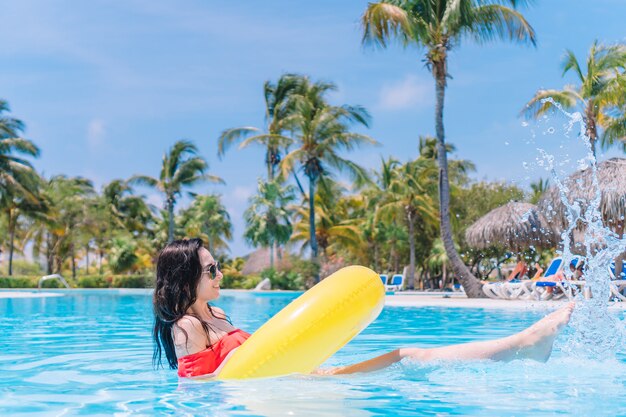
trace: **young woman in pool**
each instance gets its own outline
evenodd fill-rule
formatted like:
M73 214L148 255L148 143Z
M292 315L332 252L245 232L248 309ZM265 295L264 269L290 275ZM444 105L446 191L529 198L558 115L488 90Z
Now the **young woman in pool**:
M222 276L218 264L199 239L182 239L168 244L160 253L157 262L156 286L153 299L155 318L153 335L155 344L153 359L156 365L160 365L163 350L170 368L177 369L180 377L216 376L233 353L250 335L234 326L223 310L208 304L218 298ZM369 360L351 365L315 371L315 373L328 375L375 371L407 358L420 361L447 360L489 360L504 361L527 358L544 361L550 357L554 340L562 327L569 321L574 305L569 305L545 317L522 332L501 339L426 349L409 347L397 349Z

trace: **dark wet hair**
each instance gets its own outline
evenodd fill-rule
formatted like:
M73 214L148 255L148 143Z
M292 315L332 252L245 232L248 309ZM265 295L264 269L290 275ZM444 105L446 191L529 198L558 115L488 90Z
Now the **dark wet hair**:
M155 318L153 333L154 346L153 359L153 366L158 367L163 365L161 359L163 350L171 369L177 369L177 359L172 331L173 326L186 315L194 316L200 321L209 341L211 327L199 317L187 312L197 299L196 290L202 275L202 267L198 252L203 246L202 240L197 238L176 240L166 245L158 255L156 270L156 280L153 298L153 306ZM216 318L210 305L208 310ZM187 333L181 329L187 338Z

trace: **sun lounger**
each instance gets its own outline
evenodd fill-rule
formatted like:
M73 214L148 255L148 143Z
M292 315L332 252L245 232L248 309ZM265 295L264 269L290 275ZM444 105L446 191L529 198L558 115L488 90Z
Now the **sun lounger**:
M548 294L553 291L545 291L543 287L536 288L533 280L528 279L524 280L512 280L508 282L500 282L484 284L483 291L489 298L514 300L512 299L548 299ZM556 274L562 268L563 259L559 257L552 260L545 272L544 277Z
M380 277L382 282L384 286L387 286L388 280L388 275L384 274L380 274Z
M391 277L389 284L386 285L386 289L390 291L399 291L403 288L404 280L404 275L400 274L396 274Z
M611 280L609 284L611 296L616 300L622 301L626 301L626 260L624 260L622 265L622 271L620 277L616 277L616 266L614 261L608 266L608 270Z
M573 280L551 281L546 281L545 278L555 275L563 268L563 261L560 257L554 259L545 272L543 278L532 283L532 292L529 298L537 300L557 300L566 297L571 300L579 293L583 291L584 281ZM575 269L584 258L576 255L570 263Z

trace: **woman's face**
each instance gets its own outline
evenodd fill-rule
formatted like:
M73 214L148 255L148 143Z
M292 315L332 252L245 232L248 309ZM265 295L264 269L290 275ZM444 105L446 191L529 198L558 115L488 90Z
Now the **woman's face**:
M202 266L202 274L197 286L197 298L208 301L209 301L219 298L219 286L223 276L220 270L215 269L216 273L215 280L209 270L213 270L212 266L215 266L216 262L210 253L206 248L200 248L198 252L200 261Z

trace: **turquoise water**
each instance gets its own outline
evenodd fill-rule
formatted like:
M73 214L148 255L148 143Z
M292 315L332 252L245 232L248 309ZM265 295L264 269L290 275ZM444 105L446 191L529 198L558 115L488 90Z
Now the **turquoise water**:
M236 382L199 382L179 380L173 370L152 370L151 310L149 293L129 291L81 291L50 298L0 299L0 415L20 416L123 415L290 416L362 416L471 415L494 416L580 415L609 416L626 414L626 359L622 356L602 361L576 360L565 354L571 329L559 337L552 359L546 365L531 361L428 364L405 362L375 373L337 377L292 376L267 380ZM542 316L542 312L444 308L416 308L386 307L381 315L371 326L328 361L327 365L348 364L400 346L433 346L506 336L527 326ZM216 304L228 311L235 325L252 332L290 301L294 295L258 295L226 292Z

